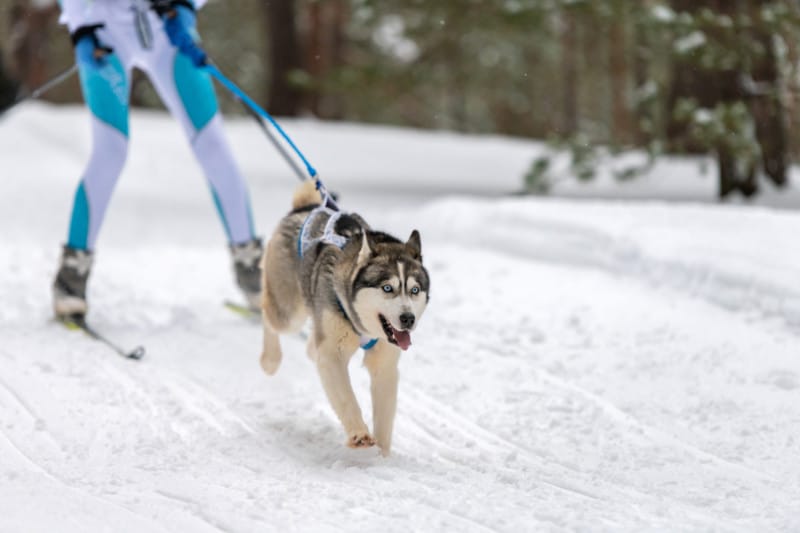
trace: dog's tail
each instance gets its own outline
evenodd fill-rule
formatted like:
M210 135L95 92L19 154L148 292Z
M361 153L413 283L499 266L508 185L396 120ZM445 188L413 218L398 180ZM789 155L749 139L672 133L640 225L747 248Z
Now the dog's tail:
M316 187L316 182L313 180L306 180L295 190L292 203L292 208L297 209L308 206L318 205L322 203L322 198L320 193Z

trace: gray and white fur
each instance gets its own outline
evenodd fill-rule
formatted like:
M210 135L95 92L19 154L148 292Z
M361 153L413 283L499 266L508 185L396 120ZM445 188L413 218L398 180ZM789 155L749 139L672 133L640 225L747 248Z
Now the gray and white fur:
M389 455L396 405L399 355L411 345L411 335L428 304L430 289L429 275L422 263L420 235L415 229L405 243L385 233L373 231L361 217L355 214L341 214L333 229L344 238L343 248L321 238L330 214L318 211L309 221L304 236L310 236L312 243L299 253L303 246L297 240L309 214L323 202L312 181L298 187L293 202L293 211L282 219L268 244L261 262L264 338L261 366L270 375L277 371L282 356L278 334L298 331L310 316L312 329L307 348L309 357L315 362L326 394L347 435L347 444L352 447L365 447L377 444L384 455ZM374 345L365 351L364 364L370 373L374 432L369 433L351 386L348 370L349 359L367 339L377 339Z

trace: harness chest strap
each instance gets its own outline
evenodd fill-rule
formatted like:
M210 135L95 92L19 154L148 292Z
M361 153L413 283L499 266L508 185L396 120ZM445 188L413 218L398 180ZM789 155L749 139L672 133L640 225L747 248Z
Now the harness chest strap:
M335 225L343 213L339 211L335 211L327 207L323 204L313 209L306 218L301 227L298 237L297 248L299 257L302 259L311 247L320 242L332 244L341 249L347 244L347 239L335 232ZM321 214L328 214L329 216L322 233L319 237L312 238L310 234L312 227L311 221Z

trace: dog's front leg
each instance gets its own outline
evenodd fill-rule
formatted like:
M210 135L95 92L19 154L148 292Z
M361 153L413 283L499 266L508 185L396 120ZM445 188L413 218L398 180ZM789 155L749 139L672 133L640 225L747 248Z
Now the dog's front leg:
M348 438L347 445L351 447L367 447L376 444L363 419L362 414L351 385L348 369L348 365L352 352L345 354L339 346L323 343L316 348L316 361L319 374L327 396L334 410L345 429Z
M390 452L393 427L396 409L398 384L398 365L400 350L382 340L366 353L364 363L370 373L373 414L374 435L383 455L388 456Z

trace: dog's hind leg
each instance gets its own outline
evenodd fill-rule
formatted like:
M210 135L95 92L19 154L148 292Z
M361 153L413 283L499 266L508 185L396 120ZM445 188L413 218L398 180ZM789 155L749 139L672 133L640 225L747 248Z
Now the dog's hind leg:
M263 346L260 361L262 369L269 375L273 375L277 370L280 364L282 357L282 352L276 326L280 309L276 304L275 299L272 293L268 275L262 276L262 310L263 332ZM266 270L268 264L265 260L262 264L262 269Z
M398 383L398 365L400 350L381 339L378 344L368 351L364 359L364 364L370 373L374 434L377 444L380 448L382 455L388 456L390 452L394 421L396 410Z
M278 370L282 357L282 353L278 334L300 329L305 321L307 314L297 282L291 257L281 251L281 247L285 240L278 235L271 239L261 262L262 276L262 290L263 348L260 361L265 373L272 375Z
M282 357L282 352L278 335L272 328L272 326L269 322L268 318L264 314L263 323L263 346L260 360L260 364L265 373L272 376L276 372L280 364Z

